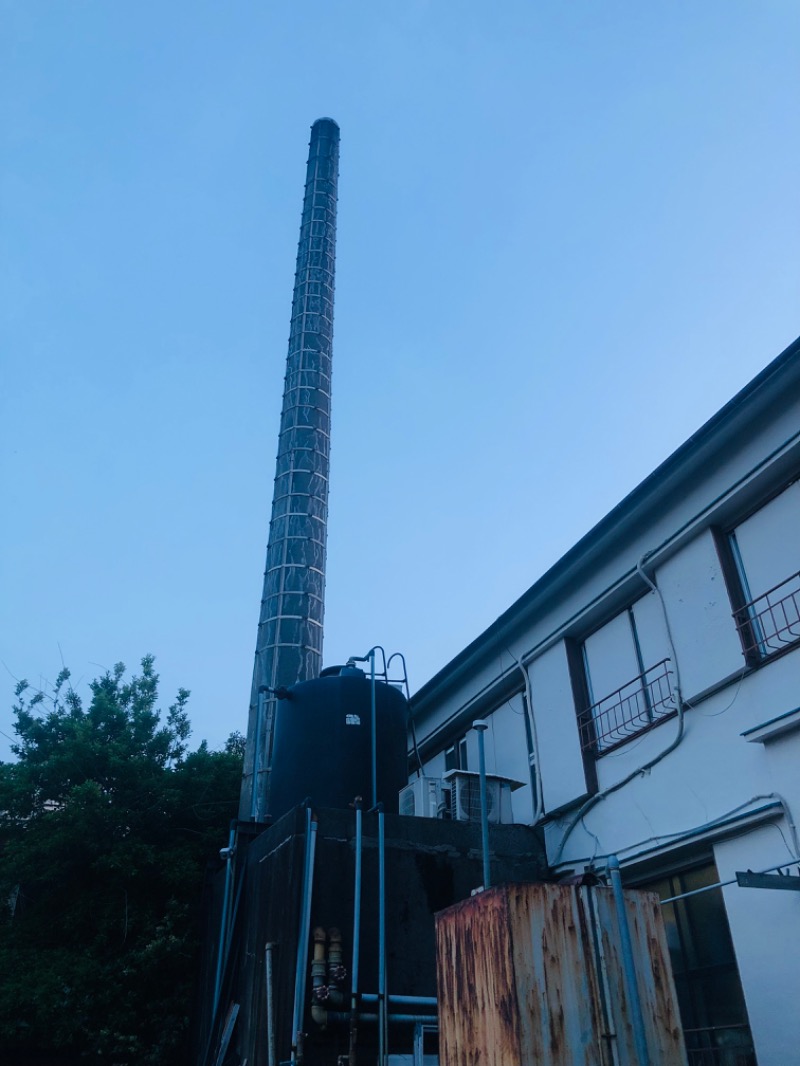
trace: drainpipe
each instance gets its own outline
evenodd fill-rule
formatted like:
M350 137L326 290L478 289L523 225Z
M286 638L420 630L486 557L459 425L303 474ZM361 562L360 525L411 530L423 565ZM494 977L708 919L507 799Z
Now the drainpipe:
M351 976L350 1024L350 1032L348 1066L356 1066L357 1016L360 936L362 861L362 800L360 796L354 800L356 833L355 844L355 868L353 938L353 948Z
M385 840L384 813L381 804L378 809L379 891L379 943L378 1002L379 1041L378 1066L385 1066L386 1060L386 976L386 934L385 911Z
M383 1023L424 1024L435 1024L437 1020L437 1014L413 1014L387 1013ZM349 1012L343 1011L330 1011L327 1016L329 1021L334 1023L345 1022L349 1019ZM380 1023L381 1019L380 1014L359 1012L358 1019L363 1022Z
M489 830L484 735L489 723L485 720L476 720L473 724L473 729L477 732L478 738L481 823L483 862L483 887L485 891L491 887L491 881L489 851Z
M275 1031L274 1018L273 983L273 952L275 947L274 943L270 942L265 945L265 985L267 1028L267 1046L268 1066L276 1066Z
M375 647L369 652L370 664L371 706L371 761L372 807L377 807L377 716L376 712Z
M628 1001L630 1005L631 1022L636 1050L637 1066L650 1066L642 1007L637 981L630 931L623 893L619 861L617 855L610 855L607 861L607 870L610 877L618 922L622 960Z
M304 865L303 891L297 953L291 1056L291 1064L301 1063L303 1059L302 1045L303 1041L302 1031L305 1001L306 964L308 952L309 932L313 881L315 847L318 823L310 808L306 809L306 843Z
M228 943L229 931L228 925L229 919L228 915L232 877L232 864L235 853L236 821L230 823L229 840L228 847L221 850L220 855L225 858L226 868L220 926L217 963L212 1013L212 1017L216 1017L221 989L223 965L223 961L227 954L226 948Z
M388 1006L405 1006L428 1007L436 1008L438 1003L437 998L435 997L396 995L387 995L386 1000ZM363 993L360 1000L364 1004L378 1004L378 998L377 994Z

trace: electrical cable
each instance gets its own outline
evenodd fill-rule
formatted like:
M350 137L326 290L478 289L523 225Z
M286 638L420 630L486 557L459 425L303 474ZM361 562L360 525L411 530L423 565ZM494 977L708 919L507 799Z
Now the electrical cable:
M800 840L792 812L787 801L779 792L755 795L747 801L721 814L715 818L686 830L669 833L657 834L631 844L617 848L612 854L621 854L641 848L648 844L665 844L708 831L726 823L731 817L745 810L755 803L765 800L777 801L788 826L794 850L790 848L779 826L774 823L768 823L780 832L790 858L790 863L800 862ZM598 859L607 859L608 855L597 855L597 850L591 857L571 858L568 862L590 864ZM596 834L584 825L588 834L597 840ZM761 828L761 825L755 825L745 831L749 832Z
M522 673L524 678L525 690L523 704L526 710L531 737L532 750L532 759L531 768L534 776L533 799L534 803L532 825L536 825L542 819L544 812L544 802L542 776L540 770L538 736L536 727L529 673L521 660L507 647L506 649Z

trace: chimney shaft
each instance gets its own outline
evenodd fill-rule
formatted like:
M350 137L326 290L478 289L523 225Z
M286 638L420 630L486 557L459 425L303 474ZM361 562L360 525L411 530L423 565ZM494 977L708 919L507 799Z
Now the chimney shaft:
M330 431L331 379L339 128L331 118L321 118L312 125L298 252L272 509L254 667L239 818L262 821L269 812L269 786L275 705L273 690L317 677L321 671L322 655Z

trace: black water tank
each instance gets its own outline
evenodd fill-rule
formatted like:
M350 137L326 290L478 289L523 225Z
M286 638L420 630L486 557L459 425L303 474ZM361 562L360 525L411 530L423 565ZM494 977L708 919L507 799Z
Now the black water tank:
M372 805L371 718L371 680L361 671L351 667L335 667L324 671L319 678L299 683L288 690L289 698L277 701L270 787L269 814L276 819L309 797L315 806L346 809L358 795L363 798L365 809ZM376 681L377 797L387 813L398 813L398 793L407 782L407 701L398 689L382 681Z

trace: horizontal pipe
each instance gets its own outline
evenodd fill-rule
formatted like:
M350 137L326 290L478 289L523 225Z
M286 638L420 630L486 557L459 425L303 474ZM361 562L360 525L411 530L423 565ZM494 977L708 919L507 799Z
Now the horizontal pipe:
M435 1008L437 1005L437 997L393 995L388 995L387 1000L389 1005L406 1006L427 1006ZM368 1004L376 1004L379 1000L378 994L369 994L365 993L360 998L361 1002Z
M437 1023L437 1014L395 1014L389 1013L385 1016L389 1022L414 1024ZM327 1011L327 1018L328 1022L348 1022L351 1017L350 1012L338 1011ZM357 1019L361 1022L378 1022L380 1016L376 1013L370 1013L358 1012Z

